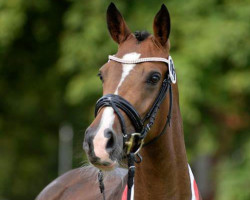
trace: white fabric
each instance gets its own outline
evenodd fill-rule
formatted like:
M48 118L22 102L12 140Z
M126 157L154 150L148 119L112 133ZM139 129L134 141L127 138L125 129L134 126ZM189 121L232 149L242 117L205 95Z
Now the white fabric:
M131 189L131 196L130 200L134 200L134 183Z
M191 200L196 200L194 188L194 183L193 185L194 181L194 177L191 169L189 165L188 163L188 165L190 180L191 188L192 196Z

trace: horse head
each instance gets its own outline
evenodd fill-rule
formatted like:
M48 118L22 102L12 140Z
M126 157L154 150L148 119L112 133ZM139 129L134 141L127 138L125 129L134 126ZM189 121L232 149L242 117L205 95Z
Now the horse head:
M103 103L96 111L96 117L86 131L83 146L88 156L90 162L95 166L103 170L112 170L117 166L128 151L128 147L126 144L127 139L131 137L131 134L138 132L135 122L128 114L125 109L121 109L118 104L121 100L133 108L140 119L145 119L153 106L161 90L163 82L169 74L169 63L159 62L131 62L137 61L143 58L162 58L169 61L169 56L170 44L169 40L170 28L170 19L169 12L164 4L154 18L153 27L154 34L152 35L145 31L139 31L132 33L129 29L124 19L113 3L111 3L107 10L107 25L111 36L118 45L118 51L114 56L110 56L110 60L101 67L99 71L99 76L103 86L103 96L106 96L106 100L109 104ZM144 139L145 144L157 137L156 133L159 133L166 121L159 118L160 115L167 116L169 109L169 99L165 98L156 116L154 125ZM111 97L119 101L117 105L113 105L110 99L107 99L111 93ZM148 119L140 121L143 128ZM123 136L126 128L126 137Z

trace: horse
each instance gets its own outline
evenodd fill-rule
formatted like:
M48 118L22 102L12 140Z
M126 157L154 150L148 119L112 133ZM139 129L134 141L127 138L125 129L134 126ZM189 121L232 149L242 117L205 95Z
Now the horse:
M170 15L167 7L163 4L153 20L153 36L145 31L131 32L120 12L112 2L107 9L107 27L112 38L118 45L118 50L116 54L109 57L109 61L102 66L99 71L99 76L103 86L103 96L96 104L95 118L85 132L83 146L89 161L93 167L75 169L58 178L50 184L38 195L37 200L45 200L82 199L86 200L103 199L122 200L126 199L145 200L202 200L187 160L184 138L182 119L179 104L178 84L172 59L170 55ZM119 167L124 166L124 162L129 162L128 169ZM130 178L130 172L134 173Z

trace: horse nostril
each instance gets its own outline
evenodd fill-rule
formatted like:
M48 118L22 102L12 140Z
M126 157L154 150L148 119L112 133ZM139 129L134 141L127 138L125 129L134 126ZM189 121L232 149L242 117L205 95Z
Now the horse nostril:
M114 138L112 137L110 138L109 139L107 143L106 148L108 150L112 150L114 146Z
M115 145L115 137L116 137L114 133L111 129L106 129L108 130L105 130L104 134L107 139L108 137L108 140L106 145L106 149L109 153L110 152L114 149Z

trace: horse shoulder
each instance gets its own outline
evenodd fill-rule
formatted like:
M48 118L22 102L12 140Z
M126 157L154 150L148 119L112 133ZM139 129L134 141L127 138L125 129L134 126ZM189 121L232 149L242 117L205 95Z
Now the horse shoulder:
M36 200L79 200L98 200L98 199L102 200L102 194L100 193L99 184L97 178L97 173L98 171L94 168L78 168L70 171L62 175L53 181L41 191L41 193L37 196ZM106 199L120 200L127 181L127 170L120 168L118 168L109 174L104 178L105 192Z

